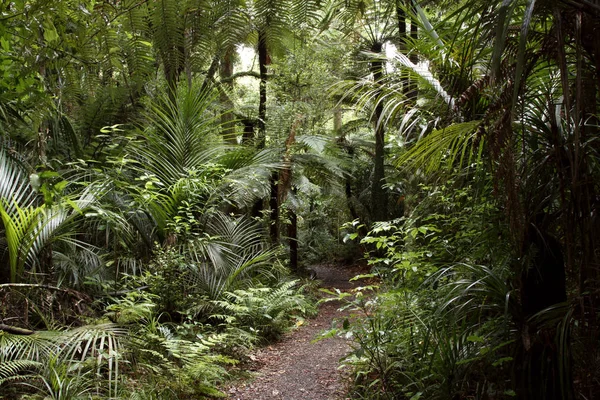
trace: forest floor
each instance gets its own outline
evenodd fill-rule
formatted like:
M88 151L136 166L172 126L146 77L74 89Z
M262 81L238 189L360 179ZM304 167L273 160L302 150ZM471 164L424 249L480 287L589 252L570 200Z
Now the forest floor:
M231 400L251 400L272 399L295 400L342 400L347 398L348 372L339 368L339 361L351 351L349 340L338 337L328 338L313 342L324 331L332 328L335 320L342 321L350 312L337 310L342 305L337 300L320 304L318 316L306 320L302 326L284 335L281 341L257 351L250 357L252 362L249 368L253 375L251 379L228 388L227 392ZM347 267L332 265L311 266L317 272L317 278L322 282L321 287L330 289L335 288L345 291L352 289L353 285L348 279L362 272L361 267Z

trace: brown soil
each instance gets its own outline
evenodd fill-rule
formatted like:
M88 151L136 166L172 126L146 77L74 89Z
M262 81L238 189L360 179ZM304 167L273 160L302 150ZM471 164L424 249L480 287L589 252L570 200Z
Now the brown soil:
M251 381L242 383L227 390L230 399L239 400L279 399L290 400L339 400L346 399L347 376L344 370L339 370L339 360L350 352L350 342L339 337L325 339L312 343L324 331L330 329L337 319L342 320L348 313L338 311L340 302L328 302L321 304L317 318L306 320L301 327L285 335L281 341L273 345L260 349L250 357L255 361L252 368L256 376ZM317 278L322 281L322 287L349 290L354 286L348 280L361 272L360 267L344 267L328 265L311 267L317 274Z

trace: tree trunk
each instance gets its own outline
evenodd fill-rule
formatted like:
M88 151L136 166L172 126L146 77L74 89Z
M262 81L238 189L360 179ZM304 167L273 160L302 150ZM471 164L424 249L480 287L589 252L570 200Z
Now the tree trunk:
M384 106L383 101L377 96L377 103L374 114L373 121L375 128L375 149L374 168L371 197L371 213L373 221L380 221L387 219L387 196L383 186L385 183L384 158L385 132L384 123L382 119ZM373 75L375 85L379 85L383 76L383 62L379 59L371 61L371 71ZM382 43L375 43L370 50L374 53L380 54L382 50Z
M342 109L338 106L334 108L333 112L334 116L333 120L334 128L334 132L336 136L340 137L342 136L342 132L343 116Z
M260 28L258 34L258 47L259 69L260 74L259 93L258 128L258 136L257 149L263 149L266 145L266 121L267 117L266 113L267 95L267 67L269 63L269 59L267 41L265 28ZM279 173L275 170L270 177L271 194L269 203L271 211L270 216L270 235L273 243L279 243L279 185Z
M407 94L407 98L415 105L418 95L418 86L416 81L412 80L409 85L410 89ZM418 38L418 28L415 20L411 18L410 35L412 41L416 41ZM410 52L409 58L412 63L416 65L419 61L418 55L414 52ZM411 0L408 0L409 5L410 3L411 14L415 17L417 13L416 9L414 5Z
M216 72L219 65L219 54L218 54L213 57L213 58L210 65L208 70L207 71L201 87L201 93L204 93L208 88L210 84L214 82L214 76Z
M242 144L247 145L251 144L253 142L255 135L255 130L256 120L247 118L241 120L242 123L244 127L243 131L242 140Z
M259 68L260 75L259 92L258 127L258 142L257 147L260 149L264 148L266 144L266 122L267 84L267 68L269 61L266 33L264 29L260 29L258 35L258 46Z
M31 335L35 333L35 331L30 330L18 327L8 325L4 324L0 324L0 331L6 332L10 334L17 335Z
M525 266L521 276L521 305L524 318L522 333L524 356L520 363L523 369L521 387L521 398L541 398L551 400L558 400L564 398L559 382L561 378L561 364L570 360L564 360L552 340L556 335L556 328L540 325L538 320L529 318L551 306L567 301L565 265L563 254L559 241L547 232L546 226L550 217L539 213L530 223L525 234L521 260L530 260ZM570 381L563 389L568 391L572 384Z
M230 94L232 92L234 85L234 80L230 79L233 74L233 56L234 48L230 47L226 52L221 61L220 76L222 81L223 89L220 93L220 100L224 110L221 116L221 130L224 140L231 144L237 144L237 139L235 135L235 118L233 112L234 105L230 98L229 92Z
M296 211L293 207L289 207L288 215L290 220L290 224L288 226L288 236L290 251L290 268L292 272L296 273L299 271L298 264L298 246L297 223L297 215ZM295 194L296 192L296 188L292 186L292 193Z
M398 24L398 35L397 48L398 52L402 54L406 54L407 44L406 46L407 36L406 12L402 4L405 0L397 0L397 7L396 5ZM402 93L406 96L408 92L409 88L409 80L407 75L401 73L401 81Z
M272 243L276 244L279 243L279 173L275 170L270 177L270 184L271 190L269 203L271 211L270 216L270 235Z
M279 175L278 200L278 206L284 203L287 197L288 191L295 193L296 189L292 185L292 147L295 142L296 132L302 121L302 115L298 115L291 127L290 132L286 141L286 150L283 159L283 164L284 166ZM290 225L288 225L288 234L290 250L290 265L293 271L297 271L297 216L293 207L289 207L288 215L290 219Z

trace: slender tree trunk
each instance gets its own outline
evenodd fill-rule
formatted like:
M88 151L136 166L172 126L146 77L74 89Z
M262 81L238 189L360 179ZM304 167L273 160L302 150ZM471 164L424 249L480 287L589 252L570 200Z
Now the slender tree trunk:
M258 137L257 148L262 149L266 146L266 122L267 116L266 112L267 96L267 69L269 62L269 58L266 34L265 29L261 28L258 33L258 47L259 69L260 74L259 93L258 128ZM275 171L271 174L270 181L271 192L269 204L271 210L270 217L270 235L273 243L279 243L279 185L279 173Z
M289 207L288 216L290 220L290 224L288 226L288 236L290 251L290 268L292 272L299 272L298 261L298 248L297 219L297 215L296 211L293 207ZM292 186L292 193L296 195L296 188Z
M279 243L279 173L275 171L271 173L270 182L270 188L271 188L269 204L271 210L270 217L270 234L271 240L274 244Z
M219 66L219 58L220 60L219 54L218 54L213 57L213 58L210 65L208 70L207 71L201 87L201 93L202 93L208 89L209 85L213 82L214 82L214 76Z
M336 136L341 137L342 133L343 115L342 108L338 106L334 108L333 112L334 116L333 120L334 128L334 132Z
M302 115L298 115L291 128L285 144L286 146L286 150L283 159L284 167L279 175L278 200L278 205L284 204L289 190L294 194L296 190L292 185L292 147L295 142L296 132L302 120ZM290 250L290 265L293 271L297 271L297 250L298 246L297 239L297 216L295 211L291 205L288 209L288 216L291 222L288 226L288 235Z
M398 28L398 35L397 46L398 52L402 54L406 54L407 46L407 32L406 17L406 13L405 9L403 5L404 0L397 0L397 4L396 8L397 12ZM406 96L408 92L409 88L409 80L407 75L401 73L401 81L402 93Z
M334 110L334 132L338 137L337 142L338 146L352 158L354 155L354 148L348 144L345 136L342 131L342 111L338 106ZM358 219L359 215L354 204L355 200L352 189L352 177L348 173L344 180L346 200L348 209L353 220Z
M36 143L36 148L38 155L39 164L46 166L47 164L47 146L49 130L49 123L45 118L41 123L38 129L38 135ZM43 63L39 68L39 73L42 78L46 81L46 68ZM50 93L53 91L47 89Z
M267 83L268 76L267 75L267 68L269 61L268 49L266 39L266 34L264 29L260 29L258 35L258 48L259 66L260 78L259 89L258 130L259 137L258 138L258 148L264 148L266 144L266 123Z
M224 83L222 83L224 90L221 90L220 96L221 104L225 109L221 116L221 130L224 140L231 144L237 144L237 139L235 135L235 118L233 112L234 105L230 98L229 94L233 90L234 82L232 79L223 79L226 78L230 78L233 74L233 57L235 49L231 46L225 53L221 61L220 76Z
M417 14L416 9L414 5L411 0L407 0L410 6L411 12L413 18L411 19L410 34L412 41L416 41L418 38L418 28L416 22L414 18ZM417 102L416 101L418 96L418 86L416 81L412 80L410 84L410 90L407 94L407 98L410 99L413 104ZM409 59L412 63L416 65L419 61L418 55L414 51L410 53Z
M414 6L411 0L397 0L396 4L397 4L396 8L398 24L398 34L397 47L399 52L405 55L409 53L409 59L413 64L417 64L419 60L416 53L408 51L408 37L407 28L409 28L411 39L416 40L418 37L418 28L415 21L411 19L410 27L407 26L407 14L406 10L411 10L411 14L414 16L417 14ZM414 103L416 100L418 95L418 91L416 82L411 82L408 76L405 75L401 77L403 95Z
M375 149L374 168L371 197L371 213L373 221L378 221L385 220L387 216L387 196L383 186L385 182L384 160L385 156L384 148L385 142L385 132L384 123L382 119L384 106L383 102L377 95L377 104L375 109L373 121L375 128ZM383 62L379 59L371 61L371 72L373 73L375 85L379 85L383 76ZM382 50L382 43L375 43L370 50L374 53L380 54Z
M597 231L594 225L594 202L598 199L593 176L589 175L590 168L587 161L592 158L587 156L591 154L590 145L584 145L600 133L598 113L597 93L600 88L600 71L584 67L588 63L600 68L600 38L597 29L600 25L591 16L578 12L576 16L576 47L578 51L577 64L577 73L576 108L580 113L577 118L581 123L575 139L575 153L576 159L573 174L573 186L572 190L576 208L575 213L578 217L579 234L581 238L580 283L582 292L587 292L590 284L598 279L600 272L598 267L597 242ZM590 295L590 301L593 308L598 307L598 295ZM589 55L589 60L584 58L584 54Z
M246 145L251 144L254 139L255 135L255 130L256 120L247 118L246 119L242 119L241 121L244 126L243 134L242 139L242 144Z
M47 150L48 138L49 130L48 123L45 119L41 124L38 131L38 139L36 143L38 158L40 164L46 166L47 164Z

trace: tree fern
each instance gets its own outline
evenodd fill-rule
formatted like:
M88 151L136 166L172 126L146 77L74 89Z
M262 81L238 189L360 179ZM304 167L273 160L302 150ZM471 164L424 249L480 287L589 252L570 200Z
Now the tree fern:
M171 0L159 0L152 4L151 13L153 39L163 65L165 78L169 88L172 92L176 90L176 84L180 75L184 68L185 58L185 41L184 37L185 23L185 17L184 13L186 2Z
M214 0L210 6L214 11L215 18L214 27L216 30L216 41L222 49L231 48L246 41L251 29L251 24L250 15L245 5L243 0Z

